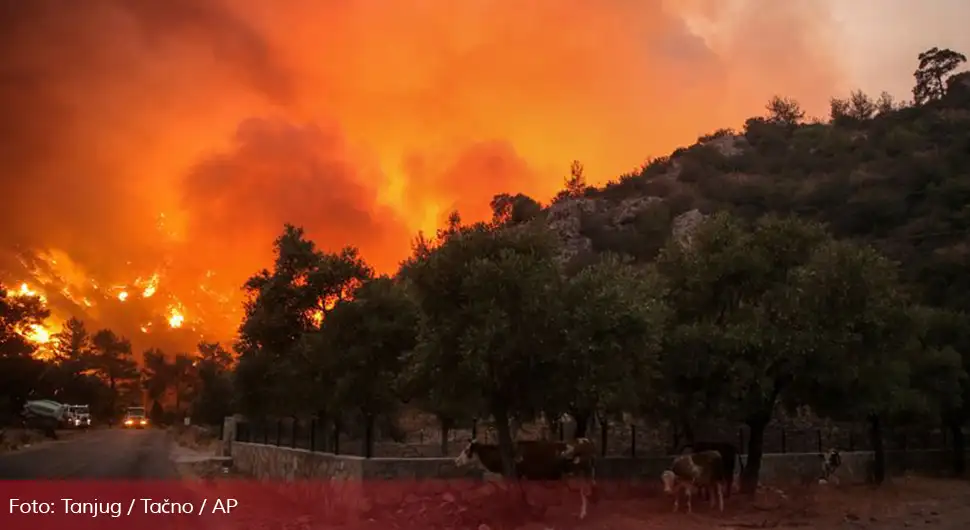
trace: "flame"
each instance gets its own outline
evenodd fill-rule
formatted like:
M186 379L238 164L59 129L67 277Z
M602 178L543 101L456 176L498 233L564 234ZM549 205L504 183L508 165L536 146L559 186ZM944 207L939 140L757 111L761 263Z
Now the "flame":
M128 295L127 291L120 291L117 296L119 301L123 302L127 300L128 296Z
M140 278L135 280L135 284L140 286L144 285L142 293L142 298L150 298L156 293L159 281L159 276L156 271L147 281L142 281Z
M13 294L14 296L27 297L35 297L40 299L40 301L46 304L47 298L42 294L30 288L27 283L21 283L19 290Z
M183 314L179 308L173 306L169 308L169 313L168 322L170 327L174 329L180 328L183 325L185 318Z
M320 310L315 310L310 313L310 318L313 325L319 328L322 324L324 317L324 311Z
M48 344L51 340L52 332L42 325L31 325L24 335L28 340L36 344L43 345Z

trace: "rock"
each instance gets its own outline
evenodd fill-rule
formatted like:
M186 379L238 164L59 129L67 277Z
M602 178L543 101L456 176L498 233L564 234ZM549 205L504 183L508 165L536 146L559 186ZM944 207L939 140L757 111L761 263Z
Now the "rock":
M672 222L672 235L676 241L682 245L686 246L690 245L692 236L701 222L706 218L698 209L693 209L675 217Z

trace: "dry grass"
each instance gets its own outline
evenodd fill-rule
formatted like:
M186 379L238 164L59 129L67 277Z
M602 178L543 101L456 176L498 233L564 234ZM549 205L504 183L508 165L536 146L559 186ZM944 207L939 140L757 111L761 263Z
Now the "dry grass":
M694 503L695 514L671 513L671 499L659 498L631 501L606 501L588 523L575 525L576 528L627 530L657 528L720 530L751 528L801 528L807 530L829 530L841 528L863 528L895 530L918 526L949 530L970 528L970 483L963 481L910 477L899 477L881 487L817 485L778 489L763 487L753 499L733 495L722 515L705 503Z
M179 445L205 453L217 453L220 447L221 442L218 431L213 432L213 430L202 427L191 425L193 426L180 426L172 427L171 431L174 436L175 440Z
M0 428L0 453L20 450L24 448L48 442L55 441L45 436L40 430L17 428ZM64 440L82 433L85 431L73 430L59 430L56 432L58 440Z

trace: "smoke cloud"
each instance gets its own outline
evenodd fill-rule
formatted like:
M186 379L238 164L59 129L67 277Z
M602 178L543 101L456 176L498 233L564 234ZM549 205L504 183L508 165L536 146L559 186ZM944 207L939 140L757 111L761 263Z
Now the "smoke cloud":
M140 301L158 316L176 298L197 331L185 340L189 344L203 334L225 339L238 323L239 288L248 275L269 264L272 241L286 222L302 225L325 250L355 244L379 269L392 272L417 230L432 230L455 207L469 220L486 217L492 194L521 191L546 200L559 188L573 158L582 160L592 181L604 181L719 127L738 125L777 93L798 98L811 113L822 114L831 95L843 90L843 72L827 35L832 27L820 2L582 0L342 1L294 0L278 3L255 0L0 0L0 215L7 281L32 280L9 254L18 250L58 249L107 286L161 270L160 296ZM74 302L60 312L88 314ZM120 323L124 334L139 335L133 324Z

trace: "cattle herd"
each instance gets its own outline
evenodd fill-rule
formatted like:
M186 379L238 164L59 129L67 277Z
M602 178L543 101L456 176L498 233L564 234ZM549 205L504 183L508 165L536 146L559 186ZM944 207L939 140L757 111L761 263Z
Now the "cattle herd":
M682 494L686 497L687 512L692 513L692 496L709 497L712 508L716 505L720 511L724 511L724 499L730 496L735 486L735 461L743 474L744 462L735 446L729 443L696 442L682 448L679 455L674 457L671 465L661 476L664 492L674 497L673 510L678 511ZM580 519L586 518L588 501L594 495L596 446L588 439L580 438L569 442L541 440L522 440L514 442L514 454L512 464L516 478L520 480L549 481L574 477L580 480ZM497 444L488 444L471 439L454 462L459 467L477 465L492 473L502 473L503 465L501 450ZM832 449L819 456L821 463L819 482L823 484L834 480L836 470L842 465L839 450Z

